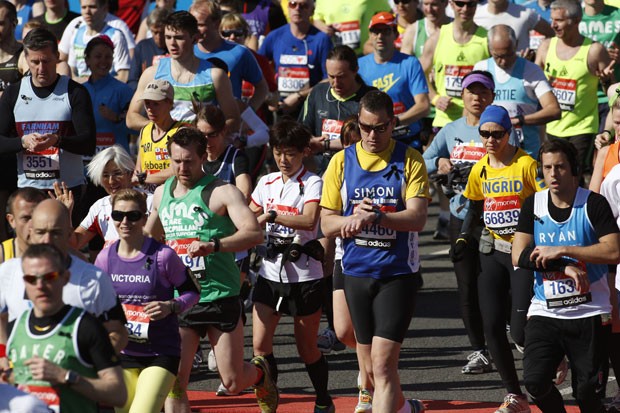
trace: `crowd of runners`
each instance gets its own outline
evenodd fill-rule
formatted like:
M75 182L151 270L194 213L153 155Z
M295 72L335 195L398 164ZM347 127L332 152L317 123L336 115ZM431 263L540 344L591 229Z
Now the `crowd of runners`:
M192 369L202 362L201 341L210 343L208 363L221 379L216 395L233 397L252 388L261 413L277 412L279 401L278 360L273 341L282 316L292 316L296 346L315 393L313 413L334 413L326 353L354 348L359 366L356 413L418 413L426 410L423 401L403 395L398 368L399 356L423 282L417 234L426 226L429 203L436 197L441 210L433 238L449 244L464 326L471 346L463 356L462 375L498 372L507 395L494 413L529 413L531 403L545 413L566 412L558 386L571 368L572 393L582 413L620 412L620 393L605 398L610 367L620 377L620 281L614 277L620 260L620 87L620 2L616 0L487 0L156 0L0 0L0 209L7 212L0 225L0 412L97 412L102 407L130 413L191 412L187 391ZM252 322L252 359L244 360L244 324ZM518 376L514 354L523 359L523 377Z

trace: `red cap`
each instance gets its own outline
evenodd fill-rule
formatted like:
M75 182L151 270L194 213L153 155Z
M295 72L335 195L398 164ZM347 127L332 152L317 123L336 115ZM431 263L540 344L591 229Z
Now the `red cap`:
M375 26L379 25L396 26L397 24L396 19L394 15L388 12L379 12L373 16L371 20L369 26L369 30Z

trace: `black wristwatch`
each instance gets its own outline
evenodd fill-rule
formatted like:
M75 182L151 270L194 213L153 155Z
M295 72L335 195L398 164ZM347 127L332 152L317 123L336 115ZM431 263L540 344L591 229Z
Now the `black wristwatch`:
M64 380L66 385L70 386L74 385L78 383L81 377L78 373L72 370L67 370Z
M278 215L276 211L274 210L270 210L267 212L269 215L267 222L272 223L274 223L277 216Z
M522 114L520 114L516 116L516 117L518 121L518 125L516 126L521 126L525 125L524 120L524 115Z

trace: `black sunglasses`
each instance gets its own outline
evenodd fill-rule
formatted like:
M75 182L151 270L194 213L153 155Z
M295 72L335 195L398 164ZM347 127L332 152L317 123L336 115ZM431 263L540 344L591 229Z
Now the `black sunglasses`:
M55 280L60 276L61 272L59 271L53 271L44 274L38 275L29 275L27 274L23 275L23 280L27 283L32 285L36 284L38 280L41 280L45 282L51 282Z
M376 133L382 133L386 132L391 122L391 121L376 125L367 125L362 123L358 121L358 122L360 129L366 133L371 133L369 132L374 131Z
M394 0L394 3L397 4L401 3L404 4L410 3L413 0Z
M132 211L123 211L113 210L111 214L111 216L113 220L118 222L122 222L125 217L127 217L127 220L131 222L135 222L140 220L144 215L141 211L134 210Z
M472 1L466 2L465 1L453 0L453 4L460 8L465 7L476 7L477 3L476 1Z
M246 33L244 29L230 29L228 30L222 30L221 32L221 36L224 37L229 37L233 35L235 35L237 37L242 37L246 35Z
M506 130L502 131L498 130L494 131L489 131L479 130L479 133L482 138L488 139L492 137L496 140L500 140L503 139L506 134Z

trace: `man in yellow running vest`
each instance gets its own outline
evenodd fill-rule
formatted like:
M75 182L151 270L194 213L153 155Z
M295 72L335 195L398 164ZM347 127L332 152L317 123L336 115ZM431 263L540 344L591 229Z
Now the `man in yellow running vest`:
M579 32L578 26L582 16L581 5L571 0L556 0L551 5L551 25L555 33L555 37L543 41L538 50L536 62L543 70L551 85L562 110L562 118L547 124L547 134L549 138L559 138L568 139L577 148L580 165L584 166L595 135L599 127L597 96L599 76L609 76L614 72L607 50L600 44L582 36Z
M453 9L455 17L452 23L444 25L427 40L420 60L429 81L429 95L431 99L431 103L436 109L436 114L433 123L433 127L440 128L453 121L463 116L463 102L461 98L462 79L473 70L474 64L490 57L487 41L487 31L483 28L476 25L473 19L476 11L477 0L451 0L450 4Z

